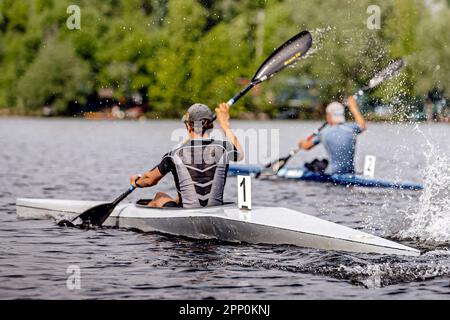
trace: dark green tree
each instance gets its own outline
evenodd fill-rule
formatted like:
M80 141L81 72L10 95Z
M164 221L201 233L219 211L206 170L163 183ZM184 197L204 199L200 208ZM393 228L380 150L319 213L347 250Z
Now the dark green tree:
M85 97L92 91L92 78L88 64L77 56L73 47L69 42L59 42L54 39L49 39L42 47L36 58L24 74L19 80L15 91L18 98L18 104L26 110L35 110L45 106L50 106L54 108L57 113L63 113L70 102L74 102L81 105L85 103Z

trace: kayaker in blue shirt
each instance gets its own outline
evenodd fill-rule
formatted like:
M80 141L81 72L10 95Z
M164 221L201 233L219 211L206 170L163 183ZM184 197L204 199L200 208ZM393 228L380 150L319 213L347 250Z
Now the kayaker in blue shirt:
M366 130L366 122L360 111L354 96L348 97L348 107L356 122L347 123L345 119L345 108L340 102L333 102L328 105L326 109L326 120L329 125L311 139L307 140L303 139L299 141L299 149L309 150L322 142L327 152L330 164L324 173L331 174L351 174L355 173L354 164L354 158L357 135Z

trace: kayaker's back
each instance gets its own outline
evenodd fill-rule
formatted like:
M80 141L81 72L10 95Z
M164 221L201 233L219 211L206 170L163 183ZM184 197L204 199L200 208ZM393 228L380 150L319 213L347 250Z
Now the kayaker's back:
M338 173L341 174L354 173L354 158L356 143L356 138L362 131L357 123L341 123L343 124L338 124L325 128L317 137L321 143L323 143L329 157L330 164L325 173L334 174Z
M235 162L238 157L238 151L230 142L210 139L195 139L187 142L168 153L163 159L158 168L164 174L172 171L180 201L180 205L184 208L194 208L221 205L223 204L223 193L230 160Z

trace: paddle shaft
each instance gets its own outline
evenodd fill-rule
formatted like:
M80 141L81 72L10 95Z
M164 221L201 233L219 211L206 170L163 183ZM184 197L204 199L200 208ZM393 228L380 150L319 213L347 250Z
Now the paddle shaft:
M314 133L309 136L308 135L307 141L310 141L317 135L326 127L328 123L326 122L324 122Z
M256 85L261 82L259 81L252 81L243 89L238 93L231 99L226 103L230 106L234 105L242 96L243 96Z
M326 122L324 122L314 133L307 137L306 141L310 141L316 136L326 127L328 123ZM286 161L296 154L302 149L299 148L298 148L291 150L291 151L287 157L285 158L285 162Z
M249 91L256 85L260 83L262 81L252 81L243 89L227 102L227 103L230 107L233 105L243 96ZM213 117L213 121L214 121L218 118L217 117L215 114Z
M115 207L118 204L129 195L133 192L136 188L132 186L130 186L130 188L111 203L111 205Z

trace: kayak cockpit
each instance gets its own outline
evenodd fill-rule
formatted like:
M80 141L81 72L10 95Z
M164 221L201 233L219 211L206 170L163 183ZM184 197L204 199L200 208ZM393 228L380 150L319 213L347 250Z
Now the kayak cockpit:
M143 208L155 209L172 210L190 210L190 209L179 207L149 207L148 204L154 199L140 199L135 203L136 207ZM236 202L225 202L221 205L202 207L200 208L219 208L223 207L227 208L232 206L232 205L236 206Z

